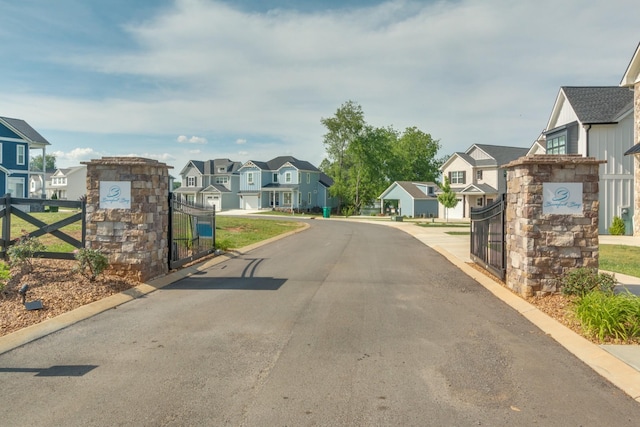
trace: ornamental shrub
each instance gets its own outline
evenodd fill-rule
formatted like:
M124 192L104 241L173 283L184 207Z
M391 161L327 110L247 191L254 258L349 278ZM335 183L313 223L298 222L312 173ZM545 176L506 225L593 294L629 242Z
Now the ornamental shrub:
M96 277L109 267L108 259L101 251L97 250L84 248L74 252L76 260L80 263L75 268L76 272L86 277L91 281L95 281Z
M22 236L11 246L7 250L7 255L9 256L10 264L13 266L18 266L22 269L28 272L32 271L33 267L32 260L34 257L35 253L45 251L45 246L37 238L29 237L28 233L23 232Z
M612 235L625 235L626 231L626 227L623 219L621 218L617 216L616 215L613 219L612 224L609 229L609 233Z
M626 341L640 337L640 298L629 293L615 294L608 295L601 292L591 292L576 302L574 309L577 318L587 333L598 338L602 341L606 339L612 339Z
M564 295L574 295L579 297L583 297L588 294L594 291L599 291L606 294L612 294L617 282L614 275L605 273L598 273L597 269L583 267L579 267L571 271L561 278L561 290Z

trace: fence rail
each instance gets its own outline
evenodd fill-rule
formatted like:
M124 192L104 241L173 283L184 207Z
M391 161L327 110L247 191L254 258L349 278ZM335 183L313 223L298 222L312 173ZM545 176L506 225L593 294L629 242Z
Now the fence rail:
M86 231L85 221L86 215L86 200L73 201L54 199L13 198L9 193L0 198L0 218L2 222L2 227L0 239L0 257L6 259L8 248L17 242L17 238L11 239L11 219L13 215L37 227L34 231L27 233L25 237L39 237L46 234L50 234L78 249L82 249L85 245ZM48 224L29 214L29 210L44 212L44 206L53 207L61 207L81 210L79 212L52 224ZM74 253L58 252L38 252L33 255L42 258L65 259L74 259ZM82 226L81 239L79 240L60 229L76 222L81 222Z
M504 194L493 203L481 208L472 208L470 216L471 218L471 259L503 280L505 279L506 261L505 232L505 196Z

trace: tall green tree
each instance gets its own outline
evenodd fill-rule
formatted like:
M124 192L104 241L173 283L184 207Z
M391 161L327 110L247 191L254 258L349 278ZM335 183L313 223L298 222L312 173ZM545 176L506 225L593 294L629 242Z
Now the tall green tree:
M437 152L441 148L438 140L434 140L431 135L422 131L415 127L407 127L394 146L394 168L389 172L392 174L391 181L414 181L421 182L436 181L439 175L439 168L442 164L441 160L436 159Z
M450 186L449 181L447 177L444 178L444 183L440 185L441 193L436 196L438 200L445 208L445 218L448 223L448 209L455 208L458 202L455 192L453 192Z
M360 105L352 101L348 101L339 107L333 117L326 118L322 118L321 122L327 129L323 142L327 155L327 159L331 165L330 170L325 172L333 178L334 182L330 190L331 194L338 199L338 212L341 212L344 201L348 196L350 190L348 186L348 167L349 163L348 154L349 147L353 141L360 137L365 126L364 114Z
M392 155L392 143L395 139L395 133L392 129L376 128L367 125L359 137L352 142L347 151L349 160L348 187L352 192L350 199L354 212L360 212L363 207L374 202L389 184L385 166Z
M41 155L30 158L30 169L33 171L43 171L43 156ZM52 154L46 154L45 158L46 172L52 172L56 170L56 156Z

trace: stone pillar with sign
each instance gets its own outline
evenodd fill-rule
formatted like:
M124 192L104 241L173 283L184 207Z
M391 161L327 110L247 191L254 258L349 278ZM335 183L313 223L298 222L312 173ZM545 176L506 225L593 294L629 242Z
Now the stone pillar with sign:
M504 166L507 171L507 200L505 226L506 240L506 281L508 287L524 296L542 295L558 291L558 280L570 270L580 267L598 268L599 245L598 232L599 203L598 198L599 165L605 161L570 155L534 155L520 158Z
M168 204L169 184L169 166L154 160L132 157L103 157L103 158L82 163L87 165L87 203L86 248L103 251L108 257L110 264L110 272L137 280L144 281L168 273L168 232L169 210Z

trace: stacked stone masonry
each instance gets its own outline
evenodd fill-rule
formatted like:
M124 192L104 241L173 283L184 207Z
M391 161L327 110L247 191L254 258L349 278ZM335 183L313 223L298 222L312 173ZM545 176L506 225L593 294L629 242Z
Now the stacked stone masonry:
M87 209L86 248L102 250L110 259L110 272L142 281L168 273L168 234L169 208L168 204L169 184L169 166L151 159L123 157L103 157L102 159L86 162L87 168ZM131 209L100 209L100 181L131 182Z
M558 279L571 269L582 267L597 268L599 251L598 228L598 214L599 208L598 195L599 165L603 161L577 156L537 155L521 158L505 166L507 173L506 244L507 255L506 276L507 286L524 296L542 295L558 291ZM583 183L583 212L574 215L543 214L543 183Z

